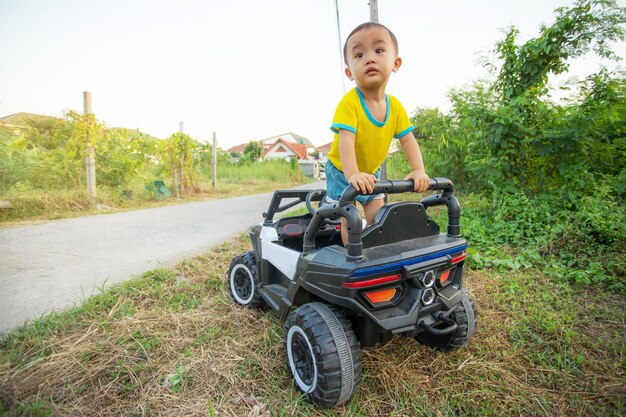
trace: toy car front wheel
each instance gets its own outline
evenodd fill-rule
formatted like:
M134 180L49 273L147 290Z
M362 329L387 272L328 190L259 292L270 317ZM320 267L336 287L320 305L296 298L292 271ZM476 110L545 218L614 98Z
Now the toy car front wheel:
M345 403L353 394L361 380L361 356L356 337L348 320L335 308L316 302L306 304L293 311L288 317L285 324L286 333L285 344L289 366L299 390L305 393L308 401L321 408L329 408Z
M255 308L261 308L265 306L265 300L259 295L260 281L255 254L250 251L235 257L231 263L228 274L228 288L231 295L237 304L248 307Z
M461 301L453 310L451 316L452 320L457 323L457 329L453 332L443 335L436 335L425 331L418 334L415 338L418 342L441 351L447 352L459 349L467 343L473 335L476 327L476 310L473 301L465 289L463 289Z

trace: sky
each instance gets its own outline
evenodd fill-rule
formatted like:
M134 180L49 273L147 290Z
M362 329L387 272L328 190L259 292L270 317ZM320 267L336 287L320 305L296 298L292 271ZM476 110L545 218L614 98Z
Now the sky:
M335 0L116 0L96 1L74 0L0 0L0 117L23 111L60 117L68 110L83 111L83 91L91 91L93 113L108 126L132 128L162 138L177 132L183 121L183 131L202 142L211 141L215 131L219 147L223 149L292 131L309 139L318 146L333 140L329 126L339 99L355 85L345 77L340 52ZM573 5L571 0L378 0L379 20L396 34L403 65L388 83L387 92L398 98L410 114L417 106L449 110L448 92L489 74L480 64L480 57L488 57L496 42L504 37L504 30L512 25L520 29L519 43L538 36L540 25L554 23L554 8ZM338 0L341 45L354 26L369 20L368 0ZM558 84L571 77L581 79L598 70L602 61L588 57L573 64L569 75L553 81ZM614 45L616 53L626 59L626 44Z

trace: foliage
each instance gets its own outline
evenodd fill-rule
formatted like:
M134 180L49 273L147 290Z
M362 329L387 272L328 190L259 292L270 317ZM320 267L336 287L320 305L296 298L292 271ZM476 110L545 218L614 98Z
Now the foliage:
M552 195L544 194L532 199L523 193L497 195L490 201L483 198L467 197L462 220L462 230L474 249L480 251L470 255L471 264L477 267L486 267L507 270L524 270L532 268L541 268L543 272L559 281L581 284L601 284L620 292L626 291L626 257L623 250L626 244L626 226L622 220L624 213L616 202L607 198L611 191L607 186L599 188L575 203L574 207L556 204ZM597 204L598 200L604 200L605 204Z
M557 416L624 416L623 355L626 337L624 333L626 299L594 287L576 289L567 284L555 282L535 271L466 271L466 283L479 311L478 332L464 348L444 355L409 338L394 337L389 343L363 350L363 378L355 396L342 406L326 410L315 409L294 389L293 378L285 364L283 323L269 312L238 308L229 296L225 279L232 258L251 248L249 238L244 234L197 257L187 259L174 267L160 268L102 290L77 307L43 316L0 338L0 411L8 415L82 415L99 415L342 416ZM268 413L255 412L264 406Z
M160 152L160 158L165 161L164 168L164 173L171 175L173 184L176 189L177 194L185 195L189 193L194 181L194 152L199 146L198 142L186 134L179 132L172 135L161 143Z
M164 386L170 389L172 392L177 393L181 391L185 387L190 385L190 377L186 374L186 370L184 365L180 365L177 369L176 373L166 375Z
M541 26L539 38L530 40L520 47L514 43L518 30L514 27L509 29L505 39L497 43L495 51L503 62L501 66L495 88L505 102L511 102L520 97L531 99L547 92L548 74L560 74L568 70L568 59L582 56L592 51L604 58L618 59L610 47L610 43L624 38L626 16L623 9L618 8L614 0L580 0L571 8L560 8L556 10L557 14L556 21L552 26Z
M470 257L476 265L516 269L540 266L557 278L579 283L605 283L620 291L626 290L626 228L623 221L626 210L620 202L626 195L626 73L602 69L578 84L577 94L561 102L550 101L549 76L568 71L568 59L592 52L609 59L618 59L610 48L610 42L623 40L626 12L611 0L577 1L573 7L557 9L555 23L541 28L539 37L520 45L516 44L517 29L511 28L494 49L500 64L490 68L497 77L494 81L478 81L469 87L452 91L449 96L452 104L451 114L443 114L435 109L417 109L413 120L430 176L450 176L460 189L478 196L464 210L464 231L481 252ZM402 156L394 156L391 167L405 168Z
M263 152L263 149L260 143L256 141L250 141L246 146L243 152L243 159L246 161L253 162L258 160L261 156Z
M66 191L81 188L85 183L84 161L87 142L87 132L89 132L89 144L95 148L96 169L98 184L116 187L123 187L131 181L145 165L147 152L154 152L154 140L139 132L133 133L118 129L108 129L91 115L87 118L71 111L66 114L65 119L53 119L49 121L29 121L24 131L18 136L6 135L0 142L0 152L2 159L0 165L3 181L0 185L0 194L10 194L12 190L26 189L41 190L62 190Z
M0 221L40 217L52 219L89 211L90 205L85 190L85 165L86 131L90 132L91 142L95 149L96 177L98 192L98 202L108 207L121 208L145 206L153 200L160 200L162 195L149 191L155 180L166 180L166 186L174 191L174 183L180 185L179 195L190 197L210 192L222 195L240 195L245 192L266 191L276 188L275 182L280 182L280 187L287 187L301 182L298 171L286 161L269 161L233 164L230 155L217 148L218 189L212 190L212 145L201 143L187 135L175 134L164 140L153 137L136 130L110 128L92 116L87 118L70 110L63 119L47 118L26 119L18 132L14 129L0 129L0 199L12 201L12 209L0 211Z
M254 163L248 163L244 161L237 163L224 163L218 164L217 171L218 178L223 178L227 181L245 184L264 179L272 181L292 181L296 182L300 181L299 169L296 161L295 166L293 162L282 159L272 159L270 160L261 160Z
M592 51L606 58L616 58L608 45L610 41L623 40L625 31L623 26L626 22L626 11L618 8L612 0L578 1L573 8L558 8L556 22L549 27L543 26L537 39L531 39L520 47L515 44L516 28L510 29L505 40L498 43L495 50L502 62L498 76L492 88L498 99L498 107L485 117L489 124L483 144L491 162L497 163L503 175L504 185L536 194L544 189L546 176L552 168L543 155L580 155L588 139L574 131L567 132L567 140L542 140L544 131L550 131L550 122L559 121L557 107L542 99L547 92L548 75L564 73L568 68L567 60L571 57L579 57ZM568 164L569 170L579 172L581 167L597 173L598 167L591 165Z

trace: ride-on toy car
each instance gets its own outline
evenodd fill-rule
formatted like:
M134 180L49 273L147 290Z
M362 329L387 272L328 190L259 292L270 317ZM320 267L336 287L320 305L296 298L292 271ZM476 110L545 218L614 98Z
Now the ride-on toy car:
M285 323L285 344L288 362L298 389L305 393L307 400L319 407L332 407L346 402L355 391L361 379L361 357L359 345L370 346L388 341L394 335L413 337L419 342L443 351L457 350L472 337L476 324L475 306L463 285L463 268L467 244L460 234L460 206L453 192L453 182L444 178L430 179L429 189L442 191L419 201L404 201L384 205L371 225L362 230L362 219L353 201L359 193L351 186L346 188L337 204L314 207L314 203L322 201L325 191L276 191L261 224L251 227L250 233L253 249L234 258L228 271L228 289L237 304L254 308L271 308ZM410 180L377 181L372 194L412 192L414 183ZM427 213L428 207L446 205L448 216L447 233L440 233L439 226ZM274 220L274 215L305 202L309 213ZM340 232L340 216L347 220L348 242L344 248Z

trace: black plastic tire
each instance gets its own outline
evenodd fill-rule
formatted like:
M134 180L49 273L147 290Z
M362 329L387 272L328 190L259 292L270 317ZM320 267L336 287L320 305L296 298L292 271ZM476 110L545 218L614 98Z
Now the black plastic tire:
M255 252L248 251L234 258L230 266L228 273L228 288L231 296L237 304L252 308L262 308L266 306L265 300L261 297L259 292L260 284L260 279L257 266Z
M358 342L349 322L340 311L325 304L316 302L303 305L290 313L285 323L286 334L285 341L288 363L298 390L304 392L308 401L321 408L330 408L344 403L353 395L361 380L361 354Z
M475 331L477 321L476 316L476 310L473 301L465 289L463 289L461 302L456 306L452 312L451 317L458 325L457 329L452 333L445 335L434 335L425 331L418 334L415 338L418 342L441 351L446 352L457 350L466 344L471 338ZM447 323L440 326L446 328Z

